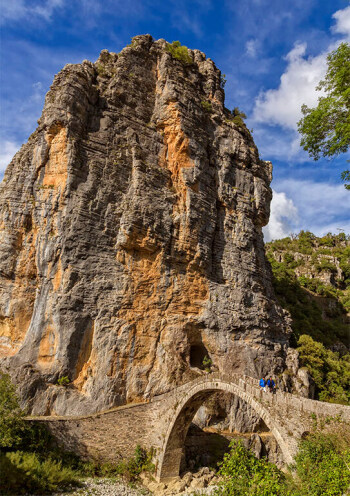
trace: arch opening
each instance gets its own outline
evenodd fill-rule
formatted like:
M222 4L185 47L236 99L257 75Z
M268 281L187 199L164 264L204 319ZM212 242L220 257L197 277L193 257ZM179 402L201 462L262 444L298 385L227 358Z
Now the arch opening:
M196 472L203 467L215 467L228 450L230 442L234 440L242 442L245 447L253 452L257 458L266 457L280 468L283 464L283 457L275 439L263 420L246 402L230 392L215 391L199 408L191 422L185 439L182 459L180 467L180 475L189 471Z
M185 441L192 421L201 405L218 391L222 391L230 393L245 401L244 395L241 396L236 386L232 386L232 390L230 390L230 385L225 384L220 385L219 381L209 387L192 393L189 391L184 400L177 408L174 420L169 428L164 443L162 452L160 456L158 468L157 472L158 480L165 482L179 476L185 453ZM260 418L260 425L265 428L264 430L270 431L279 447L284 459L286 452L280 444L281 438L279 432L272 428L272 420L268 418L267 412L258 412L258 406L252 398L251 404L247 402Z

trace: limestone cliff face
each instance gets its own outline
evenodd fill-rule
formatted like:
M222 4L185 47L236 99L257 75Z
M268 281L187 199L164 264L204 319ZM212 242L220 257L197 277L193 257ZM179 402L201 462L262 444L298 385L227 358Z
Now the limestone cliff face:
M165 40L154 41L149 35L136 37L119 55L102 51L98 61L66 66L55 78L46 100L38 128L12 160L1 185L0 216L1 235L0 256L0 331L1 367L9 370L19 385L23 402L35 414L68 414L93 412L161 393L198 375L205 355L210 356L214 368L224 372L237 371L251 375L276 372L283 367L289 331L288 321L273 296L270 271L266 263L261 229L269 218L271 164L260 159L250 133L229 120L220 83L220 70L198 50L188 52L194 63L185 65L167 52ZM56 384L60 376L69 376L71 383L67 389Z

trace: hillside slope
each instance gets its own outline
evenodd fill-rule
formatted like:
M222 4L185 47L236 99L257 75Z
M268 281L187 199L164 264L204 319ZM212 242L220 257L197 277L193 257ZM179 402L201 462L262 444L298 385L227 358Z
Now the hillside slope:
M298 349L302 365L308 368L316 384L316 392L320 399L330 401L349 402L350 398L350 237L342 233L336 235L328 234L320 239L310 232L300 231L299 235L271 242L265 245L267 256L271 264L274 278L273 283L277 297L281 305L291 313L293 332L290 343Z

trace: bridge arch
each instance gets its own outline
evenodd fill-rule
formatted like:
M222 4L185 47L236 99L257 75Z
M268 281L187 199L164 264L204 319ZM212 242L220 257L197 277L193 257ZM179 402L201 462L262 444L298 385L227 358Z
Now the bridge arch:
M257 393L253 395L249 392L245 390L244 384L237 384L233 382L219 379L208 380L204 377L203 381L199 381L189 387L183 396L176 401L176 405L175 412L165 434L163 445L158 458L157 477L159 481L166 481L178 476L180 471L180 466L185 440L190 424L198 409L209 396L218 391L222 391L231 393L239 397L252 407L255 411L263 420L275 438L281 449L285 462L290 464L293 460L293 455L286 441L287 434L284 429L276 419L272 416L267 408L262 405L257 396L262 392L257 389Z

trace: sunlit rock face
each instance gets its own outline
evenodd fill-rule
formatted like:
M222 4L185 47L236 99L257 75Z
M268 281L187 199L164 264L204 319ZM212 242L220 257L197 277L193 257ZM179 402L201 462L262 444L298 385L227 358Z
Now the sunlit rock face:
M67 414L90 413L117 405L144 400L200 375L204 356L210 357L213 369L227 374L238 371L252 376L282 371L290 329L285 315L276 303L271 286L271 275L265 259L261 227L269 221L271 163L262 161L248 129L233 123L225 106L220 74L214 63L198 50L188 51L194 63L185 65L166 50L166 41L138 35L119 55L102 51L98 61L66 66L53 80L38 127L8 166L0 191L0 337L1 367L9 371L19 386L22 400L34 414ZM68 376L69 387L57 386L58 378Z

